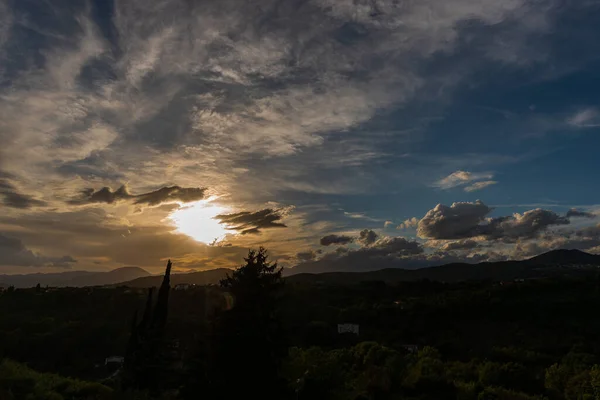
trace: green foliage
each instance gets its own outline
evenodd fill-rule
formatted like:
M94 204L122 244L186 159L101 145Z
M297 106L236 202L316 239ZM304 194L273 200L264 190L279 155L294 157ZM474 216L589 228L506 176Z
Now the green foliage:
M516 391L503 388L499 387L487 387L478 395L477 400L543 400L546 398L542 396L533 396L522 393Z
M479 369L479 381L484 386L498 386L506 388L514 388L522 390L527 390L535 387L535 383L534 379L523 365L511 362L509 363L503 363L485 362Z
M376 281L356 285L284 284L279 268L267 260L266 251L250 252L245 264L224 281L222 287L204 287L170 292L166 340L179 345L168 349L174 367L173 386L182 398L218 399L248 397L287 399L362 399L371 400L414 399L550 399L555 400L600 399L600 344L600 321L589 317L600 304L596 279L548 279L502 287L489 282L467 283L414 282L391 285ZM111 374L103 366L104 356L124 355L134 310L143 310L146 291L126 288L64 289L54 290L20 289L0 294L0 354L26 363L37 371L51 371L81 379L101 381ZM177 394L163 389L160 393L118 392L123 376L118 374L104 383L115 387L112 398L148 400ZM360 335L338 335L337 323L359 323ZM25 377L10 384L15 388L29 387L34 382ZM278 389L266 394L264 387ZM65 396L58 384L57 395Z
M19 363L5 359L0 364L0 398L8 400L32 399L39 400L95 400L112 399L113 390L98 383L87 382L69 378L65 378L55 374L37 372Z

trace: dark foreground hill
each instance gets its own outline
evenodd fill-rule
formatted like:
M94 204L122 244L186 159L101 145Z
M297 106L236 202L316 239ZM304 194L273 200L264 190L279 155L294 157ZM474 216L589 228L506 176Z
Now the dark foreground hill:
M124 267L106 272L70 271L59 273L52 273L44 274L40 273L20 275L0 275L0 286L13 286L20 288L35 287L38 283L43 287L47 286L56 287L73 287L100 286L109 285L142 277L149 276L149 272L139 267Z

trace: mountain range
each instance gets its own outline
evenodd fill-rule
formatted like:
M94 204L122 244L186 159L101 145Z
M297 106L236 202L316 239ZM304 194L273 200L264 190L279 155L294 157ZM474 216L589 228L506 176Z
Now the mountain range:
M600 266L600 255L595 255L576 250L554 250L526 260L518 261L485 262L476 264L458 263L447 264L439 266L411 270L398 268L364 272L332 272L316 274L304 273L289 276L287 280L291 282L304 283L351 284L367 281L384 281L390 283L406 281L428 280L448 282L455 282L471 280L493 280L498 281L520 279L566 276L576 276L597 271Z
M43 287L47 286L54 287L74 287L97 286L109 285L132 280L138 278L150 276L150 272L138 267L124 267L105 272L71 271L56 273L42 273L15 275L0 275L0 286L6 287L11 286L19 288L35 287L38 283Z
M411 270L395 268L364 272L293 273L292 269L286 281L292 283L353 284L368 281L384 281L390 283L406 281L429 280L452 282L471 280L506 280L564 276L576 276L600 272L600 255L595 255L576 250L554 250L526 260L518 261L486 262L477 264L457 263ZM38 283L43 286L67 287L100 286L159 287L162 280L162 275L152 275L144 269L136 267L125 267L106 272L71 271L62 273L17 275L0 275L0 286L33 287ZM171 285L192 284L196 285L217 284L232 270L224 268L171 275Z

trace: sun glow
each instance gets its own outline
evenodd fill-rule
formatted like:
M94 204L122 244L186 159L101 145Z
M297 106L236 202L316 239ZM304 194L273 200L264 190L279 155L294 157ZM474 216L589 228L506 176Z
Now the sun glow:
M199 201L183 206L171 213L169 219L173 221L177 228L178 232L185 234L198 241L209 244L223 239L226 234L230 233L215 217L220 214L225 214L230 211L226 208L212 203L210 199Z

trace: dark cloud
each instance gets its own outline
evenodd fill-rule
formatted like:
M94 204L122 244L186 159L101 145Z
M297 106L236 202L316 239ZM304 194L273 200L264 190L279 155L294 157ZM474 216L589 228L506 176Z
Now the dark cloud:
M47 203L36 199L31 196L20 193L7 179L8 175L0 173L0 196L2 199L2 204L11 208L26 209L38 206L43 206Z
M551 210L537 209L527 211L522 214L516 213L512 216L503 217L492 219L487 226L482 227L483 233L489 239L493 239L497 238L510 241L521 238L532 238L552 226L559 225L566 225L570 223L568 218L559 215Z
M284 217L285 212L282 210L272 209L268 208L254 212L245 211L231 214L223 214L215 216L215 219L224 224L228 225L229 229L235 230L243 234L256 234L260 233L262 229L269 228L282 228L287 226L279 221Z
M417 233L420 238L451 240L482 236L489 240L498 239L509 241L513 241L520 238L532 238L552 226L569 224L569 219L549 210L537 209L527 211L522 214L515 213L514 215L494 218L486 218L492 209L479 200L473 203L464 202L458 203L453 203L450 207L440 204L428 212L419 222Z
M592 219L597 217L595 214L575 209L576 208L572 208L566 212L566 218L571 218L575 217L588 218Z
M376 242L379 237L377 233L372 230L368 229L364 229L359 233L359 237L357 239L361 244L365 246L369 246Z
M166 203L181 202L185 203L205 199L207 188L185 188L178 186L173 186L163 187L154 191L137 195L130 194L127 187L124 185L113 191L108 187L104 187L96 191L93 189L86 189L81 192L82 196L78 199L71 200L70 204L81 204L102 203L111 204L121 201L130 201L134 204L138 205L155 206Z
M362 249L360 250L369 252L373 255L388 255L392 254L398 256L407 256L419 254L424 252L423 246L419 243L413 240L408 240L403 237L384 237L377 240L367 248Z
M346 244L351 243L354 239L355 238L349 236L343 235L330 234L330 235L325 236L320 239L320 244L323 246L328 246L334 244L338 245L341 244Z
M51 267L70 268L77 260L70 256L56 257L50 257L38 254L26 248L20 239L4 235L0 233L0 265L7 266L40 267Z
M315 260L317 257L318 253L312 250L307 250L309 251L298 252L296 255L296 259L300 262L306 262Z
M128 200L133 197L128 191L127 187L124 185L113 191L108 187L104 187L96 191L92 188L84 189L81 193L82 195L80 199L76 199L69 201L73 204L100 203L104 203L111 204L118 201L123 200Z
M206 195L206 188L183 188L178 186L162 187L155 191L135 196L134 204L144 204L150 206L154 206L166 203L180 201L186 203L204 199Z
M33 198L33 197L16 192L6 191L2 191L3 200L2 204L9 207L21 209L27 209L38 206L43 206L47 204L42 201Z

